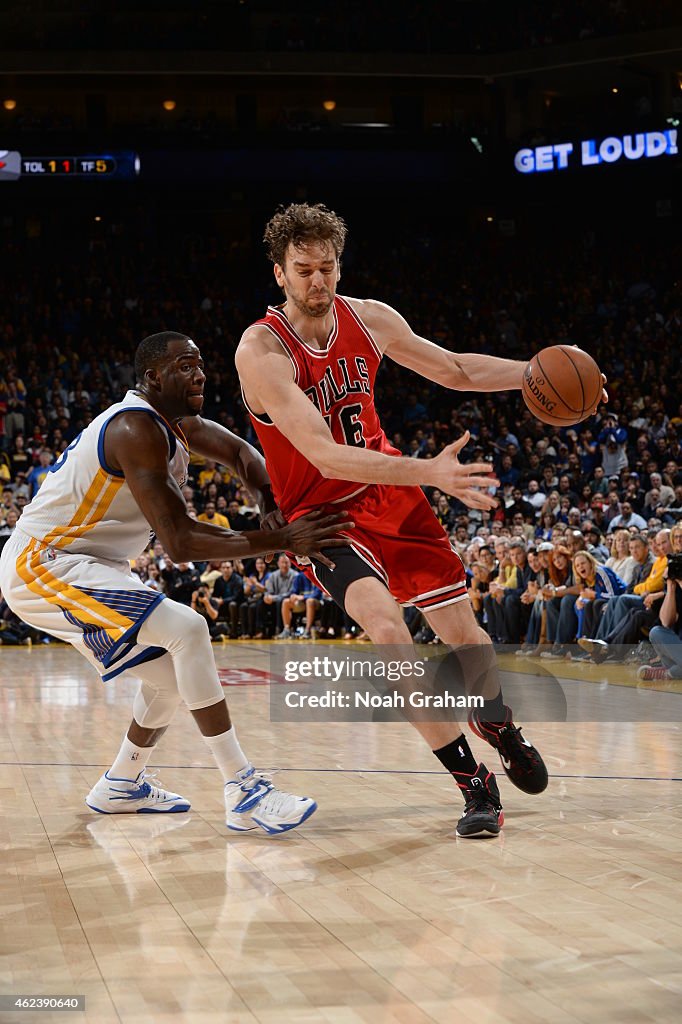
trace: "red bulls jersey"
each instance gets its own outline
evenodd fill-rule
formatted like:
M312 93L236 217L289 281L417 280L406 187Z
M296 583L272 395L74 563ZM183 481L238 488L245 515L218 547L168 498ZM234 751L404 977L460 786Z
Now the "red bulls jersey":
M307 343L298 335L280 308L269 307L266 316L256 324L266 327L274 334L291 360L295 382L324 417L336 442L394 455L401 455L388 441L379 421L374 402L374 383L382 355L364 324L344 298L336 295L333 306L333 325L326 347L318 350ZM276 501L288 519L292 519L318 506L341 501L363 490L367 485L353 481L325 478L305 456L279 431L266 414L256 415L249 409L250 416L263 450Z

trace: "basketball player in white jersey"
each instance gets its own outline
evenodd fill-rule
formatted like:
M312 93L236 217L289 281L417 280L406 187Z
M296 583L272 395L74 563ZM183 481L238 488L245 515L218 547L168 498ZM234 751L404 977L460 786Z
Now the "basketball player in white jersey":
M181 701L189 708L224 777L227 828L243 831L260 828L272 835L298 826L316 810L315 801L279 791L249 763L237 739L218 677L205 620L191 609L147 588L129 569L129 562L148 547L151 529L174 561L232 559L284 548L311 553L343 543L337 539L339 527L347 528L348 516L317 513L275 530L238 533L191 519L180 490L186 479L190 445L195 452L230 466L257 499L263 515L277 516L263 459L250 445L215 423L200 418L205 378L200 352L192 340L181 334L166 331L143 340L134 358L138 387L92 421L53 465L37 496L26 508L0 559L0 588L10 608L27 623L73 645L99 670L104 683L129 670L142 680L133 704L133 719L113 764L85 798L88 806L101 813L189 811L189 801L152 783L144 769Z

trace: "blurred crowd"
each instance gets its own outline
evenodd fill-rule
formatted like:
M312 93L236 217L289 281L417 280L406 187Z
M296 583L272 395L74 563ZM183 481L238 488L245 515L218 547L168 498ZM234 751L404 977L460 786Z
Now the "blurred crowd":
M368 237L351 243L344 261L343 291L393 303L419 333L448 348L524 358L550 343L577 343L593 353L608 377L609 407L573 428L552 428L535 420L517 393L453 394L386 360L377 381L377 404L390 440L409 458L431 458L466 429L472 436L463 458L490 460L501 482L498 508L492 513L472 511L435 490L426 494L466 566L472 601L480 624L494 639L532 655L616 658L633 649L651 671L676 672L675 666L657 662L647 639L658 629L676 631L678 583L668 575L668 557L682 551L682 404L680 400L681 295L674 271L680 256L674 244L646 254L635 246L608 251L568 242L562 254L525 253L521 242L504 252L496 242L471 248L465 241L424 237L409 246ZM11 535L21 514L64 449L97 414L135 385L132 355L139 339L162 328L188 332L201 347L207 369L205 413L255 443L234 372L234 350L242 330L276 300L266 272L244 238L225 244L209 236L188 235L154 251L114 230L83 244L58 273L41 260L34 240L10 240L0 297L0 546ZM359 629L281 555L265 561L173 565L157 543L131 567L148 585L186 602L207 618L213 637L356 637ZM191 515L240 530L257 528L258 515L249 495L225 467L193 459L184 496ZM2 605L0 638L6 643L41 640ZM405 616L416 639L438 641L418 614L409 608Z
M268 0L225 0L196 7L170 0L161 5L150 0L90 2L63 0L55 10L30 0L8 5L1 25L7 49L49 45L52 49L82 47L90 49L188 49L278 51L476 53L541 46L639 32L679 23L679 8L670 0L659 0L655 5L641 0L609 0L598 5L582 0L569 4L531 0L510 4L501 0L483 0L477 3L424 0L396 12L395 5L382 0L367 4L352 0L337 9L324 9L308 0L291 0L284 12Z

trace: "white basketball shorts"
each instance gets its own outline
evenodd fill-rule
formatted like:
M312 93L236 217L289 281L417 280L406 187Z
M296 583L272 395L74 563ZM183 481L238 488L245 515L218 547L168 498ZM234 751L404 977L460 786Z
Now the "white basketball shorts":
M49 547L25 534L17 527L3 549L0 561L0 589L11 610L28 624L70 643L94 664L105 681L134 666L164 655L164 648L138 644L137 638L141 625L164 598L162 594L150 589L131 573L128 561L110 561Z

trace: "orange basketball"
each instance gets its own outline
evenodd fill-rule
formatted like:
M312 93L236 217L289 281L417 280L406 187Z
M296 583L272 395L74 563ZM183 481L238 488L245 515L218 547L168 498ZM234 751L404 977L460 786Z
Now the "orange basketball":
M533 415L545 423L557 426L567 426L579 423L591 415L601 400L602 386L601 371L592 357L581 349L567 345L557 345L543 349L531 359L524 370L522 388L524 400Z

